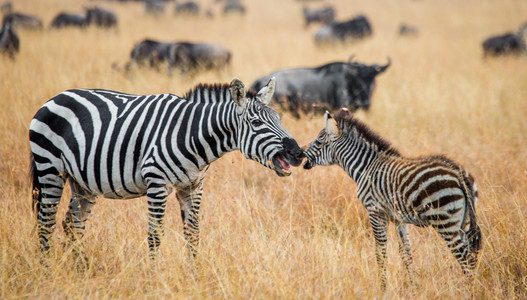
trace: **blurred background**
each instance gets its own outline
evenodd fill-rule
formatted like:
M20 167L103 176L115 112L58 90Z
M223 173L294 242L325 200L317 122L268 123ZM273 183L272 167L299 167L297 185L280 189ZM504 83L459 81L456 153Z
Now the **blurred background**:
M3 21L3 38L10 29L17 37L19 46L0 46L0 149L0 298L323 298L359 299L368 298L482 298L514 299L527 297L527 124L527 57L524 50L485 54L483 43L486 39L508 33L521 35L521 26L527 22L527 2L519 0L379 0L269 1L241 0L242 9L224 12L229 1L195 0L199 11L175 12L184 1L165 1L148 4L144 1L20 0L0 3L3 17L16 13L37 17L40 22ZM458 162L475 177L480 196L476 209L483 236L483 249L473 284L464 282L463 272L434 230L410 227L415 285L410 283L398 254L396 234L391 225L388 245L388 290L380 292L374 249L374 241L365 211L355 194L356 184L338 167L319 167L309 171L294 167L292 177L281 178L235 151L214 162L206 178L201 211L201 242L196 267L188 265L178 205L174 195L169 198L160 258L149 261L146 246L147 211L145 198L122 201L99 198L87 223L85 244L91 267L82 275L75 272L70 251L61 247L65 240L61 225L70 193L66 188L52 244L52 262L47 269L40 265L30 193L28 131L30 120L44 101L69 88L102 88L137 94L172 93L181 96L198 83L227 83L236 76L248 86L258 78L278 69L321 66L330 62L347 62L353 54L353 60L367 65L392 63L377 79L369 109L360 109L354 114L408 157L442 153ZM169 72L165 62L154 66L130 63L133 46L146 39L167 42L215 43L230 51L230 62L224 67L183 72L177 65ZM315 42L315 36L325 25L319 21L306 24L305 11L332 7L335 22L344 22L362 14L371 25L371 35L321 44ZM323 116L309 111L296 117L291 111L280 110L283 124L301 146L313 140L323 126ZM103 21L51 28L59 13L75 14L86 22L87 9L97 6L114 14L116 22L107 27Z

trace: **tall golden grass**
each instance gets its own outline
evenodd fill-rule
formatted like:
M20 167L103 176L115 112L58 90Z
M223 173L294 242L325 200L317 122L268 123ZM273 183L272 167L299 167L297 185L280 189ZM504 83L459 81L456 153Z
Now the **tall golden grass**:
M211 0L200 3L216 12L216 18L175 18L170 5L162 17L145 16L141 3L91 2L76 0L13 0L16 10L40 16L47 26L59 11L81 12L83 6L99 4L115 11L119 19L118 30L80 29L19 31L21 50L15 61L0 57L0 298L300 298L329 298L346 299L389 298L441 299L445 298L514 299L527 298L527 121L527 57L483 59L480 43L486 36L512 30L527 20L527 2L518 0L414 1L387 0L367 1L332 0L340 20L364 12L372 21L374 36L362 42L321 49L315 47L312 38L315 27L305 29L301 14L302 4L292 0L246 1L248 15L225 17L220 14L220 6ZM148 260L146 240L147 212L145 198L123 201L99 199L87 224L85 245L90 264L86 273L78 274L73 267L71 251L60 246L66 241L60 225L68 204L68 188L63 196L48 269L40 265L30 194L28 128L32 116L47 99L68 88L104 88L139 94L170 92L180 95L199 82L228 82L236 75L248 85L256 78L278 68L317 65L336 60L347 60L351 54L365 63L384 63L388 55L394 64L378 78L371 109L356 115L408 156L443 153L459 162L476 177L480 195L477 212L483 235L483 249L473 283L467 283L453 257L433 229L410 228L415 286L410 284L400 260L393 225L390 230L388 257L388 289L384 294L379 288L372 233L364 210L355 196L355 185L339 167L320 167L308 172L297 167L289 178L278 178L272 171L244 158L236 151L214 162L206 179L201 212L201 241L198 259L193 267L187 259L177 201L172 194L169 199L160 257L155 261ZM233 51L232 67L220 72L207 72L191 78L172 76L150 70L134 70L128 76L112 69L111 64L124 65L134 44L146 37L169 41L180 40L218 42ZM320 116L307 116L297 120L285 113L281 116L285 127L301 145L312 140L324 124ZM395 32L402 21L419 26L421 34L414 38L401 38Z

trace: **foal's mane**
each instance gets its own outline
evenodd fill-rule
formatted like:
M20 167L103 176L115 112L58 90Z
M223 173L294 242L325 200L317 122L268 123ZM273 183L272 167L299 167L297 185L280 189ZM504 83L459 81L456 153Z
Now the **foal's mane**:
M364 139L368 143L376 145L378 148L378 150L392 155L401 156L400 152L395 148L390 143L368 127L365 123L353 117L347 110L341 110L335 114L334 117L340 129L345 133L352 133L354 129L358 134L360 138Z

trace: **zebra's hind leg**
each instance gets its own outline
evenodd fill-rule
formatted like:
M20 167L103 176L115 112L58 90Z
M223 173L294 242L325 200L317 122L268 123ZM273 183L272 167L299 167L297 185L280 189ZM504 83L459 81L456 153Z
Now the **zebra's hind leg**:
M382 214L369 210L369 219L372 227L375 240L376 250L376 257L379 270L379 276L381 283L381 289L384 290L386 289L386 266L385 264L386 260L387 238L387 234L388 222L386 217Z
M84 237L85 229L85 224L88 217L95 202L95 195L88 192L76 183L74 180L70 179L71 194L71 198L68 211L67 212L63 224L63 228L71 246L73 247L73 252L78 270L84 270L87 266L87 262L83 251L82 238Z
M396 222L396 229L398 236L399 247L399 251L407 272L409 280L413 285L413 278L411 270L411 265L413 261L411 254L410 247L410 243L408 238L407 229L407 224L399 222Z
M468 278L470 280L472 279L477 260L477 258L471 251L469 243L467 236L463 230L458 225L453 228L446 228L443 226L434 226L435 228L443 239L460 265L463 272Z
M197 254L197 248L199 244L199 212L202 195L203 183L202 178L192 185L183 189L178 190L176 195L180 205L180 210L183 223L183 232L188 248L190 257L195 258Z
M33 192L33 208L37 218L37 228L39 240L39 246L41 253L46 254L50 251L49 239L54 230L56 222L56 216L62 193L64 181L57 169L48 167L44 172L37 169L39 157L35 156L35 158L32 162ZM46 160L43 164L47 162Z

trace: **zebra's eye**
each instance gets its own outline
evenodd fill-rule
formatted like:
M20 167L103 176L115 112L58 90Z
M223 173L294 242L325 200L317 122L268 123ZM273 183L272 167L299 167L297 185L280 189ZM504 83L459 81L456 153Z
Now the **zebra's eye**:
M263 123L260 119L256 119L251 121L252 125L257 127L258 126L264 125L263 124Z

